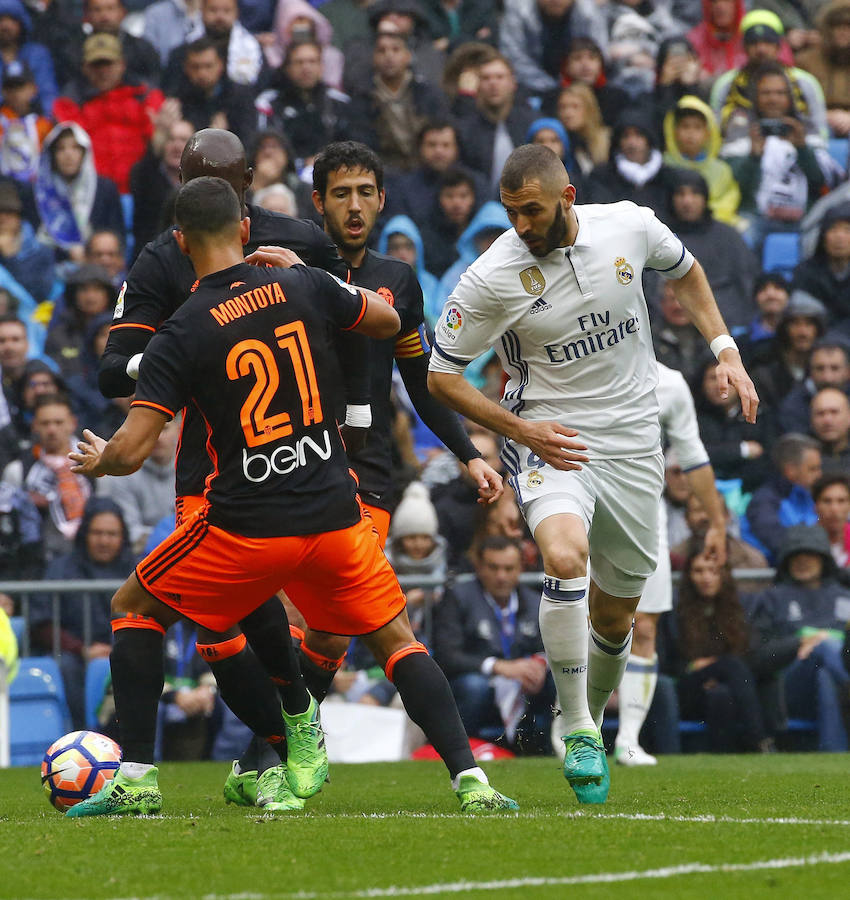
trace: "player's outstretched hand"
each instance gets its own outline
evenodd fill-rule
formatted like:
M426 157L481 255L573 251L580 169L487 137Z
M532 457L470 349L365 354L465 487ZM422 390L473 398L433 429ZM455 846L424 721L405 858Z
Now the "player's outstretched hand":
M536 422L523 420L522 432L519 442L526 446L543 461L557 469L565 471L582 469L579 463L588 461L588 457L580 452L588 449L585 445L572 439L578 436L578 432L557 422L547 421Z
M733 385L739 396L741 404L741 409L746 421L752 424L756 421L759 399L752 381L746 371L737 350L730 348L721 351L716 371L721 399L727 399L729 384Z
M89 475L96 474L96 469L107 442L86 428L83 432L83 439L78 442L77 446L79 452L70 452L67 457L76 464L71 467L71 471L78 474Z
M706 532L704 540L703 553L710 558L720 567L725 565L727 556L726 545L726 534L725 523L720 523L716 524L710 524Z
M303 261L298 255L288 248L272 246L262 246L244 258L246 263L258 266L271 266L283 268L288 268L297 265L304 265Z
M488 464L482 458L470 459L466 467L477 485L479 496L478 502L485 505L493 504L503 495L503 482L501 476Z

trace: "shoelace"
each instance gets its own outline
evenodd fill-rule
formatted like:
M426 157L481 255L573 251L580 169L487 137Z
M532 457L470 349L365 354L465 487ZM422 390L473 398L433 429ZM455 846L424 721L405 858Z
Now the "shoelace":
M284 770L280 767L275 767L266 771L260 778L258 782L258 791L261 793L263 801L273 801L282 784L286 783L285 774Z
M299 737L295 748L289 747L295 750L295 756L298 761L314 761L315 751L321 744L323 733L318 721L299 723L289 728Z
M567 752L571 752L583 760L590 757L590 755L598 753L600 749L598 741L593 737L581 735L570 740L571 745Z

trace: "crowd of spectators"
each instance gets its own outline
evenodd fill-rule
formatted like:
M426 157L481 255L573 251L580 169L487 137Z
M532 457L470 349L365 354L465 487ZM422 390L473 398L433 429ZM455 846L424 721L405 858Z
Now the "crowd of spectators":
M375 248L410 263L421 280L429 328L467 265L510 225L498 201L498 173L515 145L544 142L564 160L582 203L630 200L649 207L678 233L700 261L763 399L757 424L745 423L735 394L721 398L711 356L664 281L644 274L656 354L691 385L704 441L729 510L729 555L732 567L777 569L776 579L736 581L699 553L706 515L668 454L666 501L674 567L683 570L678 603L666 626L666 673L676 678L681 714L706 720L716 749L770 749L789 714L817 718L820 747L845 749L848 682L839 651L850 609L850 386L850 0L370 0L0 0L0 578L120 578L173 516L171 473L177 425L166 430L150 460L133 477L92 484L70 472L66 454L84 426L108 438L122 421L129 401L102 398L95 373L126 271L143 245L171 223L181 152L193 130L226 127L244 140L255 173L250 201L287 214L318 219L311 200L311 160L328 141L355 138L376 149L387 167L385 211L374 233ZM417 419L399 382L394 396L397 496L414 480L393 522L388 553L400 574L435 576L439 586L409 591L416 628L449 674L470 732L538 749L552 699L536 626L534 591L518 583L520 571L537 571L540 562L511 495L484 510L465 474ZM82 715L79 682L86 661L106 652L105 609L95 603L85 630L72 596L56 620L48 597L38 597L29 606L31 646L49 652L59 645L75 725ZM167 722L209 716L216 704L195 665L183 680L188 631L171 641L177 673ZM363 702L391 703L393 693L355 649L338 693ZM498 397L503 375L492 353L470 366L467 376L490 396ZM499 467L497 439L472 428L473 441ZM779 259L768 265L768 245L777 234L786 239ZM452 586L451 576L465 570L475 580ZM190 728L193 747L208 743Z

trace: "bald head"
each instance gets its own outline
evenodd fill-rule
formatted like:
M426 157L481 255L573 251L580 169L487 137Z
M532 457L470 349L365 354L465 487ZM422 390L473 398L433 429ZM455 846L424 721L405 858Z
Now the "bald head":
M568 174L561 160L554 151L542 144L527 144L516 148L507 159L500 180L500 190L513 194L520 191L524 184L534 181L539 182L546 192L552 192L559 196L570 182Z
M253 172L247 165L245 149L239 138L231 132L221 129L208 128L195 132L186 144L181 157L180 170L181 183L185 184L198 177L210 176L220 178L231 185L244 207L244 192L251 186Z

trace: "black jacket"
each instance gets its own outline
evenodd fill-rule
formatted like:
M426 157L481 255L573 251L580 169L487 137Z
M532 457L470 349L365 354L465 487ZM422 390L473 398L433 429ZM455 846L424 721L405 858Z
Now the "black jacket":
M185 76L181 77L174 93L181 104L183 118L187 120L198 130L210 127L211 120L218 113L223 113L227 120L227 129L234 133L246 144L250 142L256 130L257 117L254 105L255 91L251 87L234 83L224 74L210 95L192 85Z

